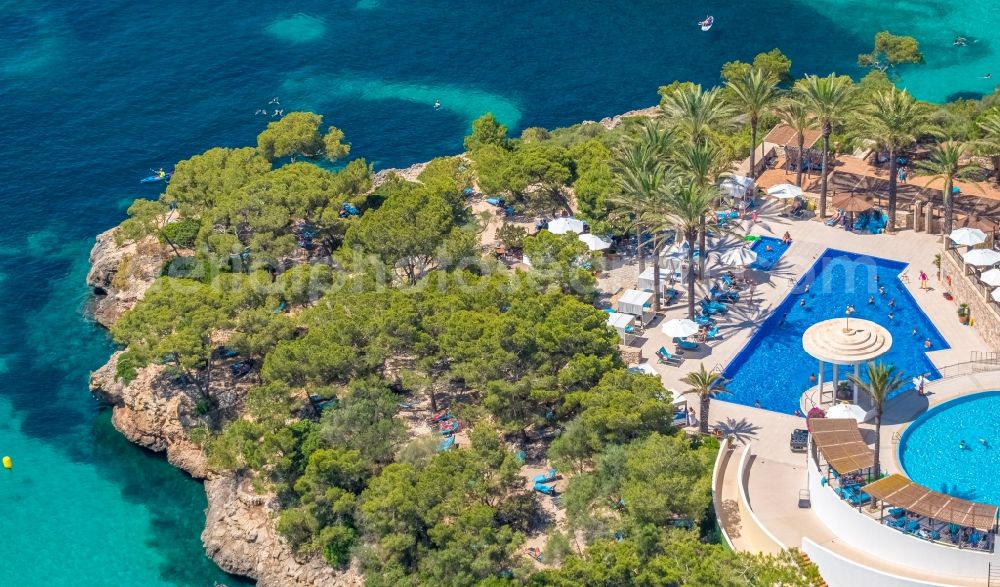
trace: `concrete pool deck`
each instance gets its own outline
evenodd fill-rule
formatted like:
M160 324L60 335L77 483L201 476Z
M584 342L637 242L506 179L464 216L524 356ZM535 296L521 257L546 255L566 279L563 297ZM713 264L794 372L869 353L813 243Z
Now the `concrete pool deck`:
M942 297L942 285L937 282L933 258L941 249L941 236L906 231L895 235L855 234L817 222L763 214L752 228L744 221L742 225L749 233L779 236L788 230L794 242L769 274L755 273L767 279L756 287L753 301L740 301L720 323L721 340L711 342L698 351L685 353L685 362L677 367L658 364L654 352L663 345L672 351L673 345L658 329L662 321L687 316L686 299L667 308L663 317L651 323L636 344L645 360L656 369L668 389L683 392L682 376L704 364L706 369L722 371L748 341L758 325L782 301L803 274L828 247L907 263L904 284L951 348L927 353L930 360L938 368L969 361L973 352L988 350L974 328L962 325L957 319L955 303ZM907 579L942 585L986 585L987 579L975 581L912 571L903 561L890 561L873 557L832 532L811 509L797 507L801 490L808 487L806 455L789 450L789 435L793 429L806 427L803 418L713 399L708 423L734 438L735 447L721 474L719 520L737 550L772 553L783 547L801 547L804 538L847 560ZM932 382L926 398L909 391L890 401L882 431L881 459L887 469L899 471L893 439L899 430L927 408L972 391L1000 387L1000 375L986 373ZM718 255L739 243L733 236L711 242L708 273L717 274ZM921 291L918 275L922 269L929 277L929 290ZM873 442L874 425L862 425L866 439ZM748 450L746 470L740 471L742 451ZM697 406L696 398L691 397L688 404Z

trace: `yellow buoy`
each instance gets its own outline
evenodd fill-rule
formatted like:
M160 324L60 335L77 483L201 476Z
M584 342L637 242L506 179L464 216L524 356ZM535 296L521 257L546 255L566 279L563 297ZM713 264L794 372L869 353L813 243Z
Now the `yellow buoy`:
M3 465L5 469L12 469L12 461L11 457L7 456L4 456L2 460Z

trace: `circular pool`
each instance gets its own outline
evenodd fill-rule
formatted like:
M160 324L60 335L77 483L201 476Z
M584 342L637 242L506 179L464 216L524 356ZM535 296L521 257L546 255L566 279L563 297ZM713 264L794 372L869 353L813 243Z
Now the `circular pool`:
M907 428L900 439L898 451L899 461L906 474L914 481L932 489L957 497L1000 506L1000 484L996 481L1000 468L1000 391L991 391L966 396L945 403L924 413Z

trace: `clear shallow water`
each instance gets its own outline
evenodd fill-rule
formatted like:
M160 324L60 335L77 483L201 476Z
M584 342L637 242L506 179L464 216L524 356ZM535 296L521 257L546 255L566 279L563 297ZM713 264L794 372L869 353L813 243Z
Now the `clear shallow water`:
M84 319L86 257L94 235L118 222L132 198L155 195L155 187L137 185L150 167L165 166L214 145L249 145L270 118L252 115L276 95L285 110L312 108L345 130L357 154L383 166L399 166L458 151L471 120L490 109L512 127L565 125L655 103L657 86L677 79L716 83L721 63L780 47L795 61L795 73L858 73L853 62L881 27L920 35L929 61L925 68L904 71L904 83L922 97L936 99L958 91L989 91L993 83L975 79L994 58L1000 15L991 2L882 2L872 11L861 1L737 3L647 0L625 3L582 1L471 3L384 0L304 1L270 4L228 0L140 5L127 1L75 2L0 0L0 161L0 203L5 225L0 237L0 453L14 457L15 470L0 477L0 498L10 506L0 520L0 555L5 562L4 585L210 585L217 580L233 585L203 557L199 540L204 500L200 485L120 439L86 393L87 372L101 365L111 350L105 334ZM954 33L983 40L959 52L949 45ZM712 33L702 34L694 26L709 11L717 17Z
M778 261L791 245L790 243L786 244L781 239L767 236L762 236L752 244L751 248L757 255L756 261L750 265L751 268L762 271L768 271L776 265Z
M895 365L909 379L923 372L931 379L940 376L925 354L924 340L930 338L932 351L948 348L946 342L898 279L907 264L828 249L807 272L724 370L724 375L731 380L727 387L732 393L721 395L720 399L751 406L759 401L762 408L791 414L799 408L799 399L803 391L813 385L808 378L817 372L819 363L803 350L801 340L803 332L816 322L844 316L847 305L855 305L854 317L873 321L888 329L893 338L892 349L879 360ZM890 300L895 300L893 321L888 319ZM825 381L832 381L832 366L826 365ZM885 295L878 294L879 286L885 287ZM868 305L868 299L873 296L876 302Z
M976 394L952 400L923 414L907 428L900 440L898 451L901 465L911 479L932 489L961 498L992 504L1000 504L1000 486L997 482L995 472L1000 469L1000 392L995 391ZM966 445L964 451L959 445L963 439ZM979 439L986 440L985 446Z

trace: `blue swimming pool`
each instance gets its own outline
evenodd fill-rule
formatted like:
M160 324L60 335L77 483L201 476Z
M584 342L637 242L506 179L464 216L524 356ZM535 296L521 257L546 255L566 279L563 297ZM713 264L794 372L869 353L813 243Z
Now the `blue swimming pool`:
M806 328L819 321L843 316L848 303L856 308L855 317L871 320L887 328L893 336L892 350L880 360L896 365L909 378L925 372L931 380L940 376L925 354L924 340L930 339L930 351L948 348L946 342L897 277L907 268L905 263L836 250L828 249L816 261L777 308L768 317L724 370L731 393L722 395L720 399L746 405L760 404L762 408L792 414L798 409L801 393L811 385L809 377L817 371L818 363L802 349L801 337ZM895 300L892 321L888 318L890 300ZM832 380L832 367L827 365L825 379ZM879 294L879 287L885 288L884 295Z
M994 391L969 395L943 404L923 414L906 429L900 440L898 451L900 464L911 479L932 489L965 499L1000 505L1000 485L996 481L996 472L1000 470L1000 392ZM966 448L960 447L963 440Z
M751 248L757 255L756 261L750 265L750 268L763 271L767 271L771 270L780 258L788 249L792 245L783 243L781 239L767 236L762 236L752 244Z

